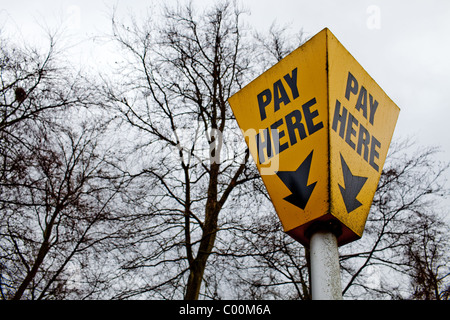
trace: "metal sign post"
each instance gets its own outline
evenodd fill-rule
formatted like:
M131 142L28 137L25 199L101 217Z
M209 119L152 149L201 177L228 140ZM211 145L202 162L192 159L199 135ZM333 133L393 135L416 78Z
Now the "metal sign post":
M336 236L332 232L326 231L320 231L313 234L310 241L311 280L312 298L314 300L342 300L342 290L340 272L338 248Z
M310 240L309 252L310 264L310 276L312 300L342 300L342 291L338 247L338 243L337 239L342 233L342 228L339 222L335 220L330 220L326 221L316 221L311 224L306 231L306 235Z

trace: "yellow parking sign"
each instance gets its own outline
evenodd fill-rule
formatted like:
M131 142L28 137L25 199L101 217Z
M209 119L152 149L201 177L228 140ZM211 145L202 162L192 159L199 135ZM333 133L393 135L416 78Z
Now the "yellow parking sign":
M338 221L343 228L337 239L340 246L362 236L365 223L382 170L399 112L397 107L328 29L324 29L304 44L230 98L229 102L267 189L285 231L304 245L308 245L307 228L315 221Z

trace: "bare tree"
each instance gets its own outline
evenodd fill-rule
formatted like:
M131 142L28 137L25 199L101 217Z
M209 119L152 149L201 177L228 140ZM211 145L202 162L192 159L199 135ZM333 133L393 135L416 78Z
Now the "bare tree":
M48 47L46 52L15 43L11 43L6 37L2 36L0 40L1 44L0 53L0 79L1 83L0 92L0 105L1 109L0 122L0 132L5 135L9 134L13 136L9 129L19 122L39 120L44 120L43 115L47 115L51 110L61 110L76 104L85 104L87 99L79 99L80 86L78 75L72 71L70 66L59 58L62 54L56 43L59 34L48 33ZM85 87L85 98L89 95L88 87Z
M147 155L142 167L134 172L136 176L145 177L152 186L152 195L156 200L152 205L154 219L147 238L157 245L137 257L127 268L153 268L154 281L120 297L128 297L147 292L150 296L166 294L171 297L183 295L187 299L198 299L207 263L215 245L220 228L219 217L236 187L256 177L255 169L249 169L249 154L245 147L235 148L240 133L226 101L244 82L250 63L250 57L243 52L249 49L243 39L240 22L241 12L235 5L225 2L214 6L203 13L196 13L192 5L163 8L163 22L147 21L139 25L134 19L127 26L113 18L113 38L121 47L126 57L121 66L120 79L128 79L119 86L108 85L108 98L126 121L141 133L139 150ZM162 288L171 287L172 293L163 293Z
M121 243L121 238L126 239L125 230L124 212L116 207L121 190L128 183L115 166L116 157L100 143L100 136L105 133L98 123L82 123L77 130L65 125L59 128L54 125L50 131L47 123L44 129L37 126L29 129L35 137L34 151L24 159L21 165L23 171L16 175L20 177L3 185L2 192L1 238L2 278L1 286L3 298L11 298L44 299L48 297L64 298L88 296L95 287L84 287L78 281L85 281L80 275L87 267L92 268L92 255L98 251L111 250L111 238L116 245Z
M37 50L30 51L16 47L2 45L1 68L1 125L0 129L1 147L0 204L0 294L2 299L37 299L79 297L88 296L98 289L99 279L83 286L81 282L90 280L82 275L94 260L92 256L111 245L111 238L120 239L119 234L126 229L122 211L115 209L123 186L129 181L117 167L118 158L114 150L106 142L107 123L101 120L99 109L95 111L95 99L91 96L93 92L77 73L73 73L57 60L58 51L51 36L48 54L41 55Z
M448 251L448 237L449 231L447 226L442 225L440 221L435 221L421 224L424 232L420 236L412 237L409 247L404 249L408 267L407 272L411 279L411 293L410 297L414 299L435 300L449 300L450 296L450 284L448 280L450 273ZM430 226L429 223L435 224Z

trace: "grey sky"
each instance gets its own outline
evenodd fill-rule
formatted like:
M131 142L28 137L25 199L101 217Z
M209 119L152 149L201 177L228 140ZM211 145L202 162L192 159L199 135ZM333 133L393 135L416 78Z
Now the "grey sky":
M250 25L261 31L267 30L275 19L280 24L289 23L294 30L303 29L307 36L312 36L327 26L349 51L401 109L394 137L414 135L422 145L441 145L443 152L439 157L446 162L450 157L450 146L448 117L450 117L450 61L449 57L450 45L450 1L443 0L425 1L398 0L394 1L322 0L244 0L240 2L252 13L247 18ZM130 9L141 14L152 1L146 0L117 1L87 0L57 1L53 0L27 1L0 0L0 27L7 30L20 30L20 34L25 38L35 40L42 31L37 27L38 23L51 26L60 23L66 23L75 39L78 35L85 37L109 31L110 24L108 16L112 6L118 2L118 9L125 12ZM86 54L105 54L105 48L92 47L92 42L86 42L81 45ZM213 1L199 0L198 4L207 4Z
M253 0L248 2L252 12L252 19L258 28L266 28L275 17L280 22L290 22L297 28L302 28L309 35L313 35L327 26L399 107L401 111L394 136L416 135L421 143L429 145L441 145L448 160L450 154L449 127L447 123L450 112L450 61L449 56L450 42L450 1L333 1L329 0L309 1L283 1ZM277 7L273 3L282 4Z

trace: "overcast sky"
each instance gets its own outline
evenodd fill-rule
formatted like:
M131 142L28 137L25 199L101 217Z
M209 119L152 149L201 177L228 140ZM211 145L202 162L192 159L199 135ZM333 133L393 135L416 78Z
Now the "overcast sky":
M450 1L446 0L425 1L397 0L393 1L327 0L244 0L240 1L252 14L246 18L250 25L261 31L266 31L275 19L279 24L290 23L293 30L303 29L307 36L312 36L327 26L340 41L401 109L394 137L414 135L422 145L440 145L443 151L440 157L443 161L450 159L449 119L450 115ZM68 25L72 33L84 38L101 32L108 32L110 25L108 14L114 4L118 3L118 10L141 12L153 1L149 0L107 1L99 0L62 1L50 0L33 1L28 0L0 0L0 27L8 31L12 30L19 31L24 38L36 40L42 32L37 24L52 26L62 22ZM211 3L213 1L197 0L199 4ZM99 49L92 48L87 51L95 54Z

